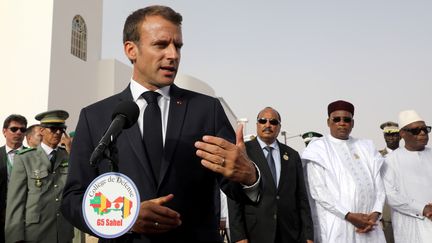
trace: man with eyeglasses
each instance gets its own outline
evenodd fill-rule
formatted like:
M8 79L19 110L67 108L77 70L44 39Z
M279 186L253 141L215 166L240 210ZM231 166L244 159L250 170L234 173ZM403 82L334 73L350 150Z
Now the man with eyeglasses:
M6 238L6 242L26 242L30 241L45 242L71 242L73 237L73 228L69 222L65 220L60 211L61 196L68 172L68 166L69 156L65 149L58 146L61 140L62 135L66 128L65 121L69 116L68 112L61 110L54 110L39 114L34 118L40 121L42 140L41 144L34 148L29 148L21 150L16 154L7 196L6 221L5 232Z
M266 243L276 243L280 242L289 243L300 243L313 242L313 226L309 204L304 181L302 165L298 152L287 146L281 143L277 140L281 127L281 118L278 112L271 107L267 107L258 113L256 126L257 132L257 137L245 143L248 156L254 161L259 168L264 185L263 193L261 197L261 202L257 205L247 205L228 199L229 212L230 232L232 241L245 243L249 242Z
M13 114L8 116L5 120L3 124L3 134L6 140L6 144L0 148L0 242L4 242L5 210L6 212L6 199L8 184L13 165L15 155L19 150L23 148L23 143L24 135L26 131L27 121L25 117L17 114Z
M419 115L415 110L406 110L399 113L400 136L405 140L405 146L398 149L391 153L386 157L382 172L388 203L392 209L392 223L394 231L395 242L430 242L432 238L432 182L431 178L432 172L432 149L426 146L428 142L431 129Z
M354 126L354 106L347 101L339 100L329 104L327 124L330 129L330 134L311 141L302 154L302 158L306 165L310 194L316 206L319 232L319 243L374 243L385 242L383 231L378 226L378 222L385 199L385 193L380 171L383 162L383 158L370 140L353 138L350 134Z

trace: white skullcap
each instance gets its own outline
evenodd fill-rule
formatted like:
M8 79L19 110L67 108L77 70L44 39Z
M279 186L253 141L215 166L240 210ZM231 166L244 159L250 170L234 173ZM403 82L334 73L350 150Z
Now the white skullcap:
M400 128L403 128L408 125L414 122L420 121L424 121L417 113L416 111L412 110L404 110L406 111L401 111L399 114L399 124Z

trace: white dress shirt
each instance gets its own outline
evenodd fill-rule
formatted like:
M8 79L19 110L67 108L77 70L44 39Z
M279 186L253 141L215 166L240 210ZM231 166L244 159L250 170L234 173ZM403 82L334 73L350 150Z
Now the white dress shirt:
M145 108L147 107L147 103L141 95L145 92L150 91L137 82L131 79L130 85L130 89L132 94L133 100L138 106L140 111L137 123L140 129L141 134L143 137L143 119ZM161 110L162 128L163 144L165 144L167 126L169 110L170 98L170 86L166 86L162 88L154 91L161 94L158 98L158 104Z
M260 146L263 151L264 155L265 158L269 152L265 149L264 148L268 146L273 147L272 154L275 164L277 185L279 184L280 176L281 166L280 149L276 140L272 143L273 144L268 145L264 142L258 137L257 136L257 140Z

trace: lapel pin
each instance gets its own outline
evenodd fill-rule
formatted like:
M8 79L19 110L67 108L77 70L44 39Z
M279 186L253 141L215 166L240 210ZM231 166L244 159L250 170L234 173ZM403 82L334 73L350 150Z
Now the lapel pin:
M289 157L286 153L283 155L283 159L287 161L289 158Z
M181 105L182 103L182 101L178 100L180 101L176 101L177 106L178 105Z

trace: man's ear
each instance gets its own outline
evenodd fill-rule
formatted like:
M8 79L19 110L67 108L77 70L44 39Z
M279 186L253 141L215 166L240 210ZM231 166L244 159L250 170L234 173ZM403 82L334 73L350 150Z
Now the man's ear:
M404 130L400 129L399 134L400 140L399 141L405 137L406 135Z
M136 60L137 52L137 48L138 48L134 42L130 41L126 41L124 44L124 50L125 54L132 63Z

